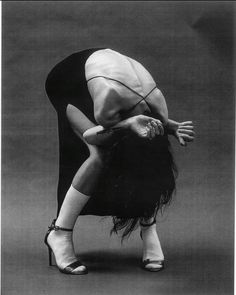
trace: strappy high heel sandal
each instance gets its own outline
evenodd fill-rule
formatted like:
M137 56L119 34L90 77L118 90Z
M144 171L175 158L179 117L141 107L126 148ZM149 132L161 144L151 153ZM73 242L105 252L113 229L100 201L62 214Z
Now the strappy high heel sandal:
M65 274L77 275L81 275L89 273L88 272L87 268L78 260L70 264L64 268L60 268L56 263L57 268L58 266L59 271ZM59 231L57 230L70 231L74 231L71 229L63 228L55 225L56 219L54 219L49 227L44 239L44 242L48 248L49 258L49 266L52 266L52 254L54 254L52 249L48 243L47 239L48 237L48 236L52 230ZM80 266L84 266L85 268L84 270L73 272L75 269L79 267ZM55 258L55 255L54 256ZM56 262L56 259L55 260Z
M160 271L164 269L164 260L159 260L145 259L144 261L143 259L141 266L144 270L152 272L156 272ZM156 224L156 219L155 219L149 224L148 224L140 222L140 225L144 227L148 227L153 225ZM154 267L150 268L146 267L146 266L151 264L158 264L158 267ZM143 241L142 233L140 230L140 236Z

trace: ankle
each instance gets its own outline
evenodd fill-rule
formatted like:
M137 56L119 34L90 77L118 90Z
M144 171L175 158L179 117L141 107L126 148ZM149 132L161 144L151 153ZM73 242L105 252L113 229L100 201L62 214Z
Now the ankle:
M74 226L74 222L73 224L66 222L63 220L62 220L58 217L55 221L54 225L55 227L55 231L64 231L69 232L73 231Z
M154 224L150 226L140 226L142 233L143 234L147 233L156 232L156 224Z
M151 219L146 220L148 219L142 219L140 222L141 229L142 228L148 228L154 225L156 225L156 219L154 218L149 218Z
M70 232L58 230L53 230L49 233L48 237L48 241L50 244L54 242L72 242L73 236L73 232Z

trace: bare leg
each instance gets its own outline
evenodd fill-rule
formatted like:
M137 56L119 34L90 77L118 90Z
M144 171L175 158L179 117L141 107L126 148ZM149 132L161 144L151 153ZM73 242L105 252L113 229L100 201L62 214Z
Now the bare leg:
M160 261L164 260L164 255L161 246L160 242L156 229L156 224L154 224L150 226L140 226L141 228L142 237L143 241L143 261L147 260L147 259ZM147 264L145 268L150 269L155 269L161 267L160 264L154 262L152 263ZM153 222L153 218L141 222L143 223L150 224Z
M71 229L73 229L76 221L81 211L89 199L95 187L103 168L103 164L104 152L100 152L100 150L94 146L88 145L84 140L82 134L88 129L94 126L94 125L83 113L73 106L69 105L67 108L67 116L75 133L81 138L87 146L90 152L90 156L89 157L78 170L66 195L62 205L56 222L56 226ZM77 260L74 249L72 236L72 232L57 230L59 231L52 230L48 236L47 241L54 253L58 267L63 269L64 268ZM84 270L86 266L80 266L73 270L74 275Z

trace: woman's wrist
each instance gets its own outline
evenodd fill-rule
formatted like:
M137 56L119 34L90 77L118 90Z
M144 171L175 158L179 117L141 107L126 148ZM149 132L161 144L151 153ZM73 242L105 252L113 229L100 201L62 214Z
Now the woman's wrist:
M127 134L131 129L131 118L129 118L117 123L117 124L107 128L100 125L92 127L84 132L83 135L84 139L90 144L95 145L111 144L115 139L115 141Z
M168 134L173 135L178 127L179 123L173 120L168 119L167 125L165 127L165 132Z

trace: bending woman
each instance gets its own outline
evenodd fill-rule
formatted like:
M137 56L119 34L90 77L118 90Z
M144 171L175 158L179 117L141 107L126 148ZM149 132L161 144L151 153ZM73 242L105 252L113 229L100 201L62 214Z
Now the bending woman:
M87 268L76 257L73 245L72 234L75 223L79 215L86 214L113 216L114 226L113 231L125 228L123 236L130 234L140 221L141 227L141 234L143 241L143 266L146 270L157 271L163 268L164 257L156 230L155 217L158 210L170 201L172 193L175 187L174 164L169 148L167 134L172 134L177 138L181 145L186 145L186 141L192 141L194 136L192 122L186 122L178 123L169 119L165 99L149 72L138 62L113 50L97 48L85 50L71 55L55 66L49 74L46 83L46 91L58 115L60 154L57 218L53 221L45 237L45 242L48 247L50 263L53 251L59 271L68 274L87 274Z

